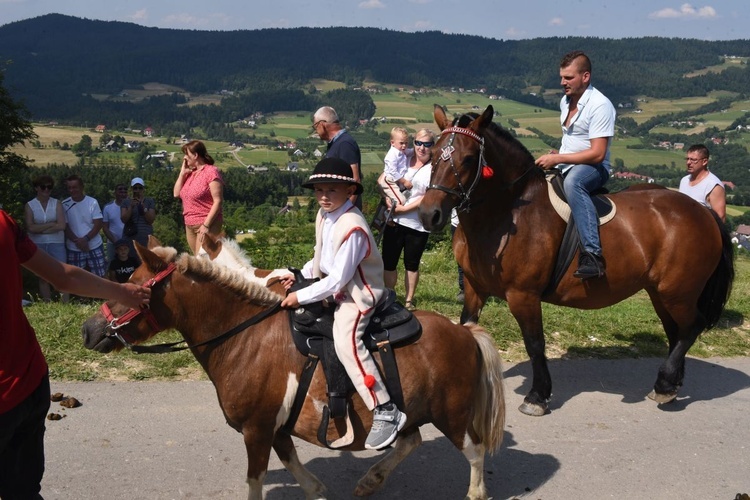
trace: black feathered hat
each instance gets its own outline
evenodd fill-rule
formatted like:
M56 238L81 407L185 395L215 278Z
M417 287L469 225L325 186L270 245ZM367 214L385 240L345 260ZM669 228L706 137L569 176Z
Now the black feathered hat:
M344 160L337 158L325 158L316 165L312 174L302 186L311 189L318 183L344 183L351 184L356 186L355 194L358 195L363 192L363 188L362 184L354 179L351 166Z

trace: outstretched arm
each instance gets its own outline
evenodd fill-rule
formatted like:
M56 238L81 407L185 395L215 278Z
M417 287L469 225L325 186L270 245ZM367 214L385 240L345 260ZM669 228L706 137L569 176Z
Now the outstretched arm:
M102 278L81 268L73 266L58 261L39 248L33 256L22 265L54 286L58 290L82 296L115 300L129 307L136 309L149 303L151 292L149 288L131 283L119 284Z

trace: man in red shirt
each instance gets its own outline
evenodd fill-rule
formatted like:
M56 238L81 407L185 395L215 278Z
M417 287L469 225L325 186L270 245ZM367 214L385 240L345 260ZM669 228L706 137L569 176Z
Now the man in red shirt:
M44 457L43 440L46 414L50 404L50 390L47 365L33 329L27 320L21 304L23 293L21 265L50 283L58 290L78 295L115 300L135 309L148 304L151 289L130 283L120 284L103 279L82 269L58 261L37 248L6 212L0 209L0 275L6 277L4 285L0 287L0 397L0 496L3 500L40 498L41 482L44 470Z

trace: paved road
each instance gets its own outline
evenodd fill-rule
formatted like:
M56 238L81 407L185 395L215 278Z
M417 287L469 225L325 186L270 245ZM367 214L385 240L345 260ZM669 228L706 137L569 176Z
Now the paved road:
M750 493L750 358L698 360L688 358L686 382L677 401L662 408L644 397L653 383L660 359L551 361L550 367L555 385L551 414L540 418L526 417L516 410L530 384L528 363L506 366L507 420L505 440L499 455L487 458L485 476L490 496L496 499L705 499L732 500L737 493ZM226 425L209 382L52 383L52 392L63 392L81 400L81 408L63 410L54 402L51 410L67 416L60 421L47 421L47 468L42 493L46 499L181 499L248 498L244 481L246 461L242 437ZM424 444L394 472L376 499L462 499L468 487L468 463L432 426L424 426ZM301 461L327 485L330 499L350 498L356 482L378 458L380 452L340 453L299 443ZM264 484L267 500L304 498L300 489L274 455Z

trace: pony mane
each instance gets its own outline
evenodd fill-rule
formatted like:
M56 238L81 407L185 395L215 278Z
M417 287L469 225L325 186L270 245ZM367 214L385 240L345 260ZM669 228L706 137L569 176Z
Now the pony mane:
M250 258L245 251L240 246L236 240L225 238L221 238L222 250L227 252L226 257L231 260L233 264L237 267L249 269L255 269ZM225 257L223 252L219 256ZM231 265L226 267L232 267Z
M215 263L205 257L197 257L184 253L178 256L176 249L169 247L158 247L151 250L158 256L169 262L174 262L181 273L189 273L216 284L231 291L240 297L257 305L270 306L282 300L281 296L254 280L246 278L244 274L232 270L223 265ZM234 243L234 255L241 258L248 264L250 260L244 256L244 252Z

